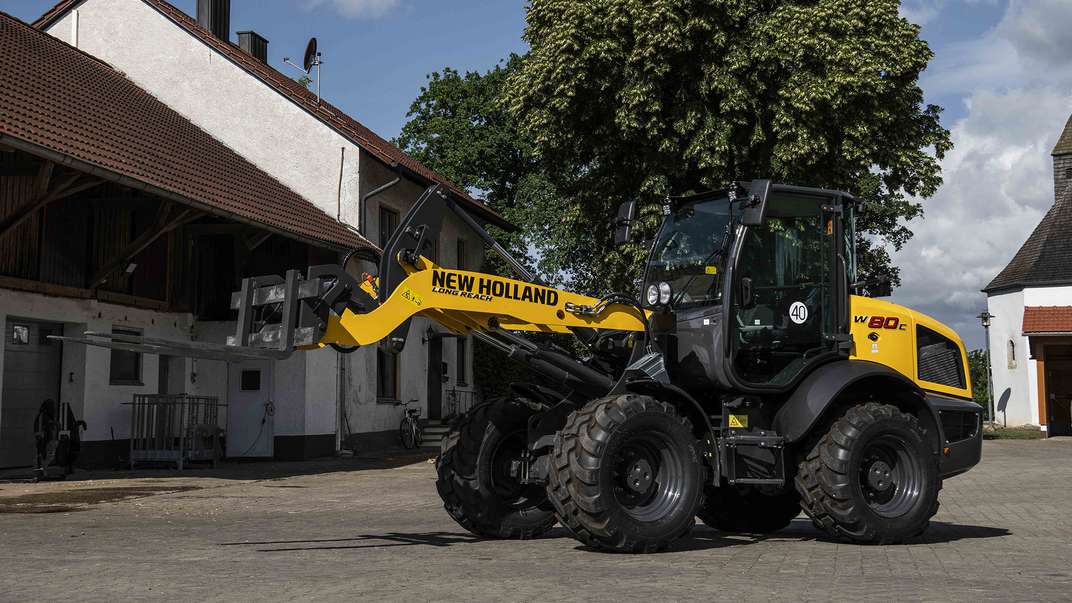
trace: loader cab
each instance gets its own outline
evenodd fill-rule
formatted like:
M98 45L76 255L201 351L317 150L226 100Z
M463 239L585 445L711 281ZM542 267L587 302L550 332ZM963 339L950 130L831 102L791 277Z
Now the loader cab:
M655 311L653 332L674 381L697 393L718 389L760 393L787 391L805 374L823 362L848 356L849 283L855 279L854 226L855 200L841 192L770 184L764 181L752 181L729 190L675 199L653 244L644 279L643 301Z

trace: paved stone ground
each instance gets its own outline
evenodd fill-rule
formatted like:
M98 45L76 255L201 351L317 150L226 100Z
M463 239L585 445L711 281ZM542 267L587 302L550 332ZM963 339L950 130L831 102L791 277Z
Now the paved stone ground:
M527 542L479 541L447 518L435 493L433 465L415 457L352 460L296 465L249 465L177 476L172 472L120 474L123 478L48 484L0 483L0 600L305 600L588 601L745 599L750 600L1069 600L1072 593L1072 440L986 442L983 465L945 484L941 510L930 530L917 542L897 546L861 547L825 541L803 516L772 538L722 534L702 526L667 553L643 556L610 555L586 550L557 527L548 538Z

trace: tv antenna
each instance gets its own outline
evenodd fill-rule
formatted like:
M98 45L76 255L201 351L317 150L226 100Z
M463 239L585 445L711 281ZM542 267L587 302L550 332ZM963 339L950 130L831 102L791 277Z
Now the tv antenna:
M318 50L318 46L316 37L311 37L307 44L303 59L303 64L300 66L294 63L287 56L283 59L285 63L301 71L307 76L310 74L312 68L316 67L316 82L317 104L320 105L321 93L321 65L322 63L321 54Z

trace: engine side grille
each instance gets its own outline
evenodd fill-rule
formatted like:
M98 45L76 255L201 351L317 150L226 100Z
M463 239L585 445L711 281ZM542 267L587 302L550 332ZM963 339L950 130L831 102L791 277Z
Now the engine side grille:
M960 347L951 340L925 327L918 326L917 333L918 378L924 381L956 388L965 388L966 380Z
M954 387L964 387L960 380L959 355L956 351L948 349L945 344L939 343L919 348L919 378L931 382Z

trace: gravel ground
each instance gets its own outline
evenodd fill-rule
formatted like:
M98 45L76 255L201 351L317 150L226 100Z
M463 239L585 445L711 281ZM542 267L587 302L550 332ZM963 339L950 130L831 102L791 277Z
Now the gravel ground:
M818 600L1069 600L1072 596L1072 528L1066 518L1072 507L1072 439L985 442L983 464L944 485L941 510L927 533L917 541L897 546L865 547L829 542L802 516L783 532L764 538L720 533L702 526L666 553L638 557L588 551L558 527L546 538L525 542L477 540L453 523L443 511L434 487L434 467L425 458L404 455L293 464L237 465L210 471L79 474L80 481L38 484L0 482L0 600L294 600L593 601L741 599L787 601Z

